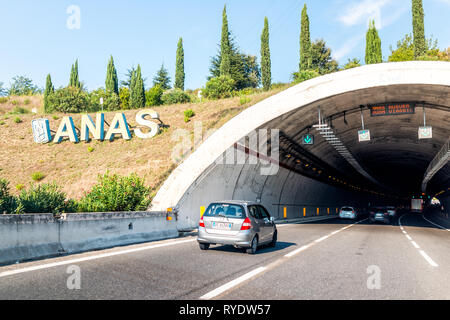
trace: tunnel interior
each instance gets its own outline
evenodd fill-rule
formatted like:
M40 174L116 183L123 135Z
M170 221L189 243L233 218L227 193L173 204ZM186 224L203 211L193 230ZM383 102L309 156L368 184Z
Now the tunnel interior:
M341 206L351 206L365 209L369 206L408 204L413 196L422 196L424 176L431 163L448 143L450 136L450 87L447 80L448 64L415 63L385 64L362 67L309 81L291 88L248 109L228 123L204 143L204 149L197 150L168 180L159 195L158 203L173 203L180 214L179 226L196 227L201 214L201 208L212 202L223 200L242 200L259 202L264 205L275 218L283 219L332 214ZM436 196L447 204L450 184L450 165L446 161L426 184L425 196ZM382 104L407 104L415 108L409 113L376 116L371 114L371 109ZM319 131L318 124L329 127L351 156L354 162L343 156ZM419 128L425 125L432 127L432 139L419 139ZM357 130L366 129L370 130L370 141L359 142ZM309 133L314 135L314 145L302 144L302 136ZM175 181L181 177L187 177L186 187L181 188ZM253 133L259 136L257 146L251 144ZM267 175L267 167L277 167L273 173ZM278 140L271 135L274 131L278 132ZM262 131L267 133L265 137L257 134ZM173 193L180 197L172 200Z

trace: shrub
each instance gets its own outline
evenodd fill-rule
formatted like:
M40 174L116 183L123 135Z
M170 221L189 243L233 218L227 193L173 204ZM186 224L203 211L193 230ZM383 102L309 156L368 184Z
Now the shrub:
M17 183L16 188L18 191L21 191L26 187L22 184L18 184Z
M18 117L17 116L14 120L15 124L16 122L17 124L22 122L22 120Z
M128 87L121 87L119 90L119 97L120 101L121 109L126 110L130 109L129 108L130 95L130 91Z
M191 120L189 119L195 116L195 115L194 111L191 109L189 109L184 111L184 118L185 122L189 122Z
M58 120L60 118L58 116L54 115L52 117L54 120Z
M207 82L206 87L202 92L203 96L207 98L214 99L218 99L230 97L232 96L235 83L233 79L227 76L218 76L220 77L213 78Z
M252 99L248 97L242 96L240 99L240 105L243 105L251 102Z
M161 99L164 104L168 105L184 103L188 103L192 101L189 95L182 90L180 89L174 89L164 93Z
M59 213L75 211L74 205L72 201L66 201L66 194L55 184L42 184L40 185L32 185L29 190L22 190L17 199L17 213Z
M158 106L163 104L162 98L163 94L163 90L160 85L156 85L150 89L145 93L146 99L146 106Z
M312 79L316 77L320 76L319 72L314 70L306 70L304 71L294 72L292 76L294 81L292 81L296 84Z
M17 107L17 106L9 113L12 114L27 114L31 112L29 110L22 107Z
M99 183L92 188L91 192L85 194L78 204L78 210L82 212L94 212L117 211L131 211L146 210L150 202L149 197L150 189L144 186L144 180L133 174L127 177L122 177L115 174L113 175L106 174L99 177Z
M0 104L4 104L4 103L8 102L9 98L8 100L8 97L0 97Z
M79 88L73 87L65 87L57 90L52 94L48 97L49 108L48 112L52 112L57 111L65 113L76 113L85 112L89 111L89 97L87 93L83 91Z
M31 102L31 100L27 98L27 99L24 100L24 104L27 105L29 105Z
M45 177L45 175L40 172L34 172L31 176L32 180L37 182L43 180Z
M11 104L15 106L19 105L19 101L15 100L13 100L12 99Z
M0 125L4 125L6 123L4 121L0 121Z
M101 88L91 92L89 95L89 111L93 112L102 111L102 106L100 103L100 98L103 98L103 110L108 111L115 111L121 109L121 104L119 96L115 93L110 91L105 90Z
M8 181L4 179L0 179L0 214L8 213L12 213L15 211L16 207L16 201L15 197L11 196L9 192L9 183Z
M91 146L89 146L87 150L88 150L89 153L92 153L95 149Z

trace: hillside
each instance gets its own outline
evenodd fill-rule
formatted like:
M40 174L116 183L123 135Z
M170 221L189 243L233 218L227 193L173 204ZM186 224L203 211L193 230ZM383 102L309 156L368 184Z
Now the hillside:
M172 141L172 134L178 129L188 130L193 140L194 122L202 122L203 131L219 128L226 122L246 108L264 99L285 89L285 86L268 92L249 95L243 102L240 97L200 103L150 107L159 113L161 120L170 127L164 130L154 138L145 140L134 137L129 142L119 138L112 142L106 141L92 141L88 143L83 142L76 144L66 141L59 144L53 143L41 145L34 142L31 125L31 120L44 117L48 119L52 130L56 131L64 114L42 115L42 96L24 97L10 97L8 102L0 104L0 177L10 181L11 193L18 194L21 187L27 188L33 181L32 174L38 172L44 175L42 182L56 182L72 198L79 198L96 183L98 175L107 172L128 175L133 172L144 178L147 185L151 187L154 194L176 165L171 159L172 151L179 141ZM124 111L130 126L136 125L135 116L139 110ZM189 123L185 123L183 111L191 109L196 113ZM30 111L34 108L38 110L37 114L32 113L18 114L17 106ZM71 114L76 127L80 126L81 114ZM109 123L116 112L107 112L104 119ZM18 123L14 120L18 117L22 122Z

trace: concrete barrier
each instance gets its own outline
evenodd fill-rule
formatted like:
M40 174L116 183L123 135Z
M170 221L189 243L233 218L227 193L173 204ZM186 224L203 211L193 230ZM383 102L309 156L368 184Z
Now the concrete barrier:
M29 260L87 251L92 250L178 237L177 222L173 214L171 220L167 220L167 214L163 212L117 212L115 213L94 213L66 214L59 218L54 218L52 214L12 215L0 215L0 264L9 264Z

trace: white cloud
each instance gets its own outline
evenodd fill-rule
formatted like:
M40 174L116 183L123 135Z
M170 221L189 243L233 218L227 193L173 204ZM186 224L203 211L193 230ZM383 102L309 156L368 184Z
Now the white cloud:
M334 51L333 55L335 59L340 60L346 56L353 51L353 50L364 38L366 33L362 33L355 36L351 38L346 41L338 48Z

